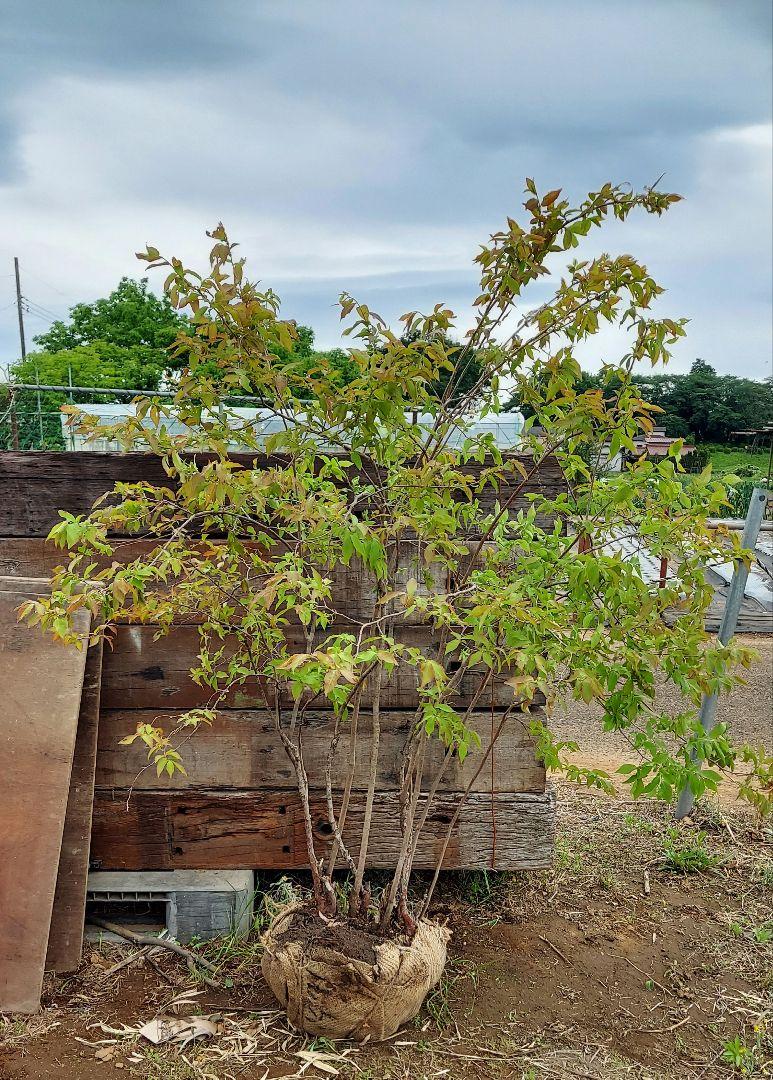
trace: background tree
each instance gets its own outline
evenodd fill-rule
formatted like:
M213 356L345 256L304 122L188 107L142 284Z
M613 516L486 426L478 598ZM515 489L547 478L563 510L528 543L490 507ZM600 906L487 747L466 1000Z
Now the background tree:
M147 279L135 280L124 277L107 297L73 306L68 321L55 321L48 330L33 339L42 349L8 365L9 382L80 387L111 387L149 391L158 389L186 363L183 353L172 355L169 349L187 320L174 309L167 296L158 297L149 289ZM70 398L67 393L19 390L13 396L19 449L65 449L59 409ZM10 392L4 388L0 393L0 444L10 449L14 438L9 414ZM95 395L76 391L77 401L111 403L128 399L108 394Z
M149 288L147 278L135 280L124 277L110 294L91 303L80 303L71 307L68 321L55 321L45 333L37 335L34 340L45 352L56 353L83 345L103 343L128 349L142 348L147 351L143 354L146 363L153 359L161 371L181 366L182 359L179 355L172 359L169 350L185 321L166 296L158 297Z
M68 391L14 390L14 401L19 449L65 449L66 441L63 433L61 407L73 398L82 403L109 403L128 400L124 397L104 393L95 394L76 389L80 387L124 388L147 392L159 389L164 372L164 365L159 364L158 350L141 345L128 348L100 341L53 352L33 352L9 367L10 381L18 383L69 386L76 388L71 395ZM0 426L0 444L10 449L12 436L9 416L10 392L6 386L0 390L0 413L4 414Z
M773 422L773 379L757 381L730 375L719 376L713 367L702 359L696 359L688 373L650 373L634 374L633 380L649 403L662 410L657 419L657 425L665 427L667 436L687 438L699 442L727 443L733 432L758 428ZM590 389L602 390L608 398L619 391L620 382L613 376L582 371L575 388L578 394ZM504 409L520 409L530 416L532 411L528 403L519 403L516 397L511 396Z

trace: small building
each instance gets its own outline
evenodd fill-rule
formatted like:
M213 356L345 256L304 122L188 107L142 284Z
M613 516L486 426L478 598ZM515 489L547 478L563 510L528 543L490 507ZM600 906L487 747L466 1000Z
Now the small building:
M639 435L634 439L637 455L645 455L651 458L665 458L668 454L671 447L677 440L666 435L664 427L654 427L650 435ZM679 455L683 457L696 449L694 445L684 442Z

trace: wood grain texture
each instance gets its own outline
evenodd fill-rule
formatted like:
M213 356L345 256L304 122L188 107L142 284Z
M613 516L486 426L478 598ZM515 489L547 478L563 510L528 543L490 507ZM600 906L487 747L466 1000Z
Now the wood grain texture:
M17 621L16 609L25 599L46 593L47 581L18 583L4 581L0 585L0 685L3 689L3 709L0 713L0 758L3 763L3 794L0 800L0 1012L29 1012L38 1009L65 817L87 650L64 645ZM86 612L75 612L74 626L84 639L90 622Z
M102 657L102 641L88 648L67 805L46 960L46 969L61 972L76 971L80 964L83 940L97 745Z
M84 514L117 481L144 480L155 485L170 486L170 479L164 472L159 457L146 453L47 452L42 451L24 452L6 451L0 457L0 484L4 493L4 504L0 513L0 537L45 536L58 520L58 510ZM565 480L555 459L549 459L541 465L532 478L521 488L521 478L514 477L497 487L489 486L479 495L483 509L490 509L496 501L504 502L512 498L511 508L514 513L529 506L527 494L539 491L550 497L565 489ZM233 454L232 459L249 468L266 468L284 462L280 456L269 457L255 454ZM463 467L473 484L480 475L482 465L472 462ZM531 456L509 455L522 461L528 469L532 463ZM208 460L211 455L199 454L197 460Z
M145 709L168 708L185 709L206 705L212 698L211 688L199 686L189 677L200 647L198 629L193 626L178 626L156 640L157 627L120 625L115 628L113 647L104 653L101 700L105 709ZM419 704L415 671L402 665L383 680L381 702L384 708L410 709ZM270 689L262 678L255 678L233 688L222 703L225 707L238 709L267 707L266 693ZM395 640L422 647L426 656L437 657L436 634L430 626L395 627ZM479 685L480 674L471 670L462 678L457 695L450 703L455 706L467 706ZM502 674L493 683L493 705L511 705L514 691L504 683L508 675ZM305 652L307 647L300 629L289 626L285 635L290 651ZM371 690L367 685L361 698L366 705L371 699ZM492 704L491 693L488 688L485 692L485 703ZM284 704L292 704L289 693L283 697ZM348 627L329 628L331 633ZM229 651L227 638L224 643L227 657Z
M332 569L319 566L320 573L330 581L331 595L328 606L335 620L369 621L373 618L375 601L378 596L376 578L355 557L348 566L339 565ZM68 553L41 537L0 537L0 573L8 576L41 578L50 576L55 568L66 565ZM396 587L404 585L411 578L417 581L416 595L429 595L429 590L424 580L424 573L432 573L433 591L444 592L453 584L444 569L437 564L428 568L417 555L415 543L404 542L398 557ZM113 541L114 551L108 556L93 555L96 572L114 563L125 564L138 559L148 559L158 545L154 540L118 538ZM201 612L193 611L179 614L174 621L180 625L196 625L204 619ZM417 625L426 621L421 613L411 611L400 615L403 625ZM213 541L204 548L208 557L218 548L218 541ZM258 552L262 550L257 543L245 541L244 548ZM465 573L469 564L468 560L460 560L458 574ZM470 545L471 559L478 549ZM301 626L296 619L293 624Z
M128 791L96 791L92 843L92 868L136 870L197 869L299 869L308 866L299 801L285 791L265 790L259 793L194 792L135 792L127 803ZM555 802L552 790L541 794L471 794L459 815L444 862L446 868L542 869L551 865L555 828ZM394 866L400 838L397 794L380 792L375 801L369 863L374 869ZM460 796L446 794L435 799L417 849L416 868L434 868ZM318 854L323 855L330 846L330 830L322 797L311 800ZM351 802L344 839L355 850L361 829L365 797L359 792Z
M295 774L276 734L272 714L259 710L223 710L212 726L203 725L180 747L187 776L177 773L163 786L173 790L215 789L251 791L267 788L296 790ZM146 747L139 741L129 747L119 745L119 739L134 732L139 723L160 725L167 733L174 728L179 712L105 710L100 719L96 785L103 788L157 789L159 784L154 767L148 768ZM529 714L514 713L501 732L493 751L493 770L488 763L475 783L474 790L490 792L493 778L495 790L506 792L542 792L545 788L545 769L536 759L533 740L528 731ZM396 790L402 750L414 720L413 712L387 711L382 714L378 786L379 791ZM302 732L310 786L324 791L324 770L333 729L331 713L311 711ZM481 735L481 750L473 750L462 765L455 756L443 775L441 791L462 791L477 770L480 754L490 746L492 714L482 711L473 715L469 725ZM333 789L341 790L349 759L348 733L344 727L333 768ZM360 791L367 787L367 743L361 743L355 762L354 787ZM425 775L434 777L444 757L444 746L435 738L429 744ZM369 716L362 717L366 732Z

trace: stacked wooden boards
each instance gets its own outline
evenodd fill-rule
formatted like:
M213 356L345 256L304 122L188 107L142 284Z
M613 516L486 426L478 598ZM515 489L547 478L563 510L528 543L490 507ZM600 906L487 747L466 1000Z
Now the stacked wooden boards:
M85 904L94 781L101 648L87 649L84 644L90 627L87 612L75 612L74 624L82 644L65 646L17 621L17 608L24 602L47 592L47 581L0 578L0 685L3 689L3 704L0 713L0 755L3 761L3 796L0 800L0 1012L29 1012L38 1008L44 967L72 971L80 962Z
M299 868L307 865L303 826L291 768L272 731L272 723L260 706L259 686L246 686L232 696L213 728L196 734L184 750L188 776L159 782L140 748L118 747L118 740L149 719L168 729L181 711L203 701L202 692L188 677L199 644L196 625L177 625L170 635L156 640L154 627L118 626L113 647L104 654L91 854L93 866L105 869L190 869ZM552 856L555 807L529 733L528 717L518 714L509 722L460 813L443 865L454 867L538 868L548 865ZM13 575L46 574L63 559L44 539L61 510L84 512L118 480L144 480L155 484L169 483L156 457L142 454L45 453L0 454L0 477L8 497L0 513L0 572ZM381 695L382 737L372 865L387 867L394 863L400 836L396 789L398 761L417 699L414 687L395 678ZM474 756L448 772L430 812L417 853L418 867L433 867L459 798L477 767ZM305 731L305 751L310 764L315 833L321 854L331 844L325 804L321 759L331 731L329 714L314 712ZM359 567L337 574L333 591L337 610L361 609L372 586ZM487 695L473 721L485 746L512 691L500 685ZM513 510L526 505L528 492L558 493L564 482L556 463L547 463L512 500ZM364 807L364 768L358 769L345 837L355 850ZM408 626L403 632L428 650L432 645L430 626ZM146 543L129 538L120 544L119 558L136 558ZM513 489L489 490L486 500L505 502L521 482L513 479ZM343 738L334 788L340 788L348 745ZM475 683L471 677L461 688L457 704L469 704ZM260 469L266 461L244 456L242 463Z

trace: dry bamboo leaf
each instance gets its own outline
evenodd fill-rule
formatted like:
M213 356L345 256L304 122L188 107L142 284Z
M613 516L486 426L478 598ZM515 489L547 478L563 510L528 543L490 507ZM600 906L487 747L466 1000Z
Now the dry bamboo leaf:
M173 1041L184 1046L194 1039L201 1037L208 1037L217 1034L218 1030L217 1025L207 1018L203 1017L190 1017L186 1018L168 1017L157 1017L138 1028L138 1034L153 1044L158 1045Z

